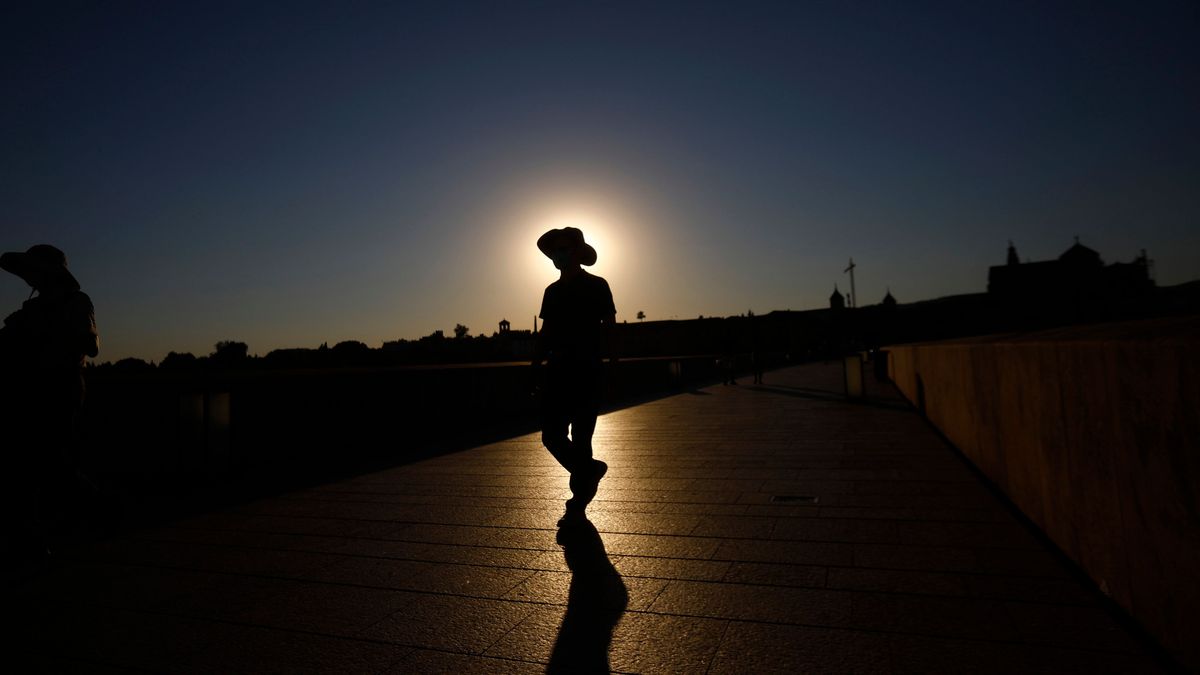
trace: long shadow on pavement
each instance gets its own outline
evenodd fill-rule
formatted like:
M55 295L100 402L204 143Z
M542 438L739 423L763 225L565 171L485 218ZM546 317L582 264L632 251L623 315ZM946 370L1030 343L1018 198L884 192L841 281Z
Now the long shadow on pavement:
M568 604L547 668L547 673L610 673L609 654L613 631L628 605L628 591L620 575L610 561L598 531L590 521L581 518L564 522L557 533L557 542L562 546L566 563L572 574L569 590Z

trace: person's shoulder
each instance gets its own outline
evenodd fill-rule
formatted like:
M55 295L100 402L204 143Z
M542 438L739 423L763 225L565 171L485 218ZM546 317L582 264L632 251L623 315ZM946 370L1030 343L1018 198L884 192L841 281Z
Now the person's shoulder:
M81 290L73 290L66 297L66 303L70 306L76 308L85 308L89 311L93 311L94 307L90 296Z
M608 281L603 277L584 271L587 278L588 283L597 287L603 287L608 288Z

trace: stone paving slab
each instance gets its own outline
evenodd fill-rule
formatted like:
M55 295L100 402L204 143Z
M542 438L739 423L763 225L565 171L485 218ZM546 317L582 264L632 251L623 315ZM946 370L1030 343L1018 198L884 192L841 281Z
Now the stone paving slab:
M611 413L599 420L595 453L611 467L588 511L591 527L561 535L555 526L568 493L566 477L533 434L248 504L106 541L73 554L18 594L17 656L34 670L90 672L516 672L575 671L738 673L1161 672L1144 644L1124 630L1103 606L890 388L870 383L870 401L854 403L841 398L840 366L810 365L768 373L766 385L715 386Z

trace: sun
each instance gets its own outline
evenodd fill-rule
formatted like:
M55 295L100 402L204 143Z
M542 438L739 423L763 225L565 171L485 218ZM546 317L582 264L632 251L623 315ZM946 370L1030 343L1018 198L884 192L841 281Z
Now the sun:
M558 273L551 260L536 248L535 243L540 236L549 230L571 227L581 230L586 243L593 247L598 255L596 264L585 268L590 272L606 276L616 274L622 266L618 243L619 239L614 223L602 211L576 206L540 209L525 219L521 228L526 234L520 237L521 259L527 261L527 265L523 265L535 279L544 284L547 278L557 277Z
M577 209L550 212L540 223L537 228L537 237L548 230L572 227L582 231L586 242L597 251L597 267L611 267L611 262L617 259L610 226L602 216L593 211Z
M642 246L645 235L636 225L640 220L622 204L589 196L570 195L556 199L528 199L523 207L514 208L507 227L495 229L496 233L503 233L503 242L497 246L508 253L496 269L498 275L511 274L519 288L508 291L517 295L540 298L545 287L557 279L560 273L553 264L536 246L537 239L549 230L573 227L581 230L587 243L596 250L597 262L584 268L587 272L605 278L614 289L627 288L630 282L629 273L639 268L639 255L644 253Z

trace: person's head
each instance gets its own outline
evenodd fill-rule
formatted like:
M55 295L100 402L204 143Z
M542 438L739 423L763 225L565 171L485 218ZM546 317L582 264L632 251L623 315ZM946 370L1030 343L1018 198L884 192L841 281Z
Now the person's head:
M562 245L558 245L549 249L547 253L556 268L560 270L579 266L580 262L574 248Z
M46 243L30 247L26 252L7 252L0 256L0 268L21 278L34 289L40 292L52 290L78 290L81 286L68 270L66 255L59 249Z
M582 231L577 228L568 227L553 229L543 234L537 241L538 248L548 257L552 260L556 268L563 271L583 265L594 265L597 259L596 250L585 242Z

